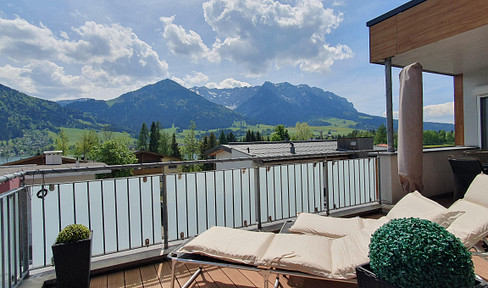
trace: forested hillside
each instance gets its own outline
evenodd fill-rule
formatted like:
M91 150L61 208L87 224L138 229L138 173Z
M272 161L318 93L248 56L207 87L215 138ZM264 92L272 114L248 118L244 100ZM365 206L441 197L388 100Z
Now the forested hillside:
M83 115L80 111L65 107L60 106L58 103L29 96L25 94L0 84L0 124L0 140L5 140L23 136L25 130L40 130L47 129L51 131L57 131L57 127L84 128L88 128L101 129L102 127L91 117Z

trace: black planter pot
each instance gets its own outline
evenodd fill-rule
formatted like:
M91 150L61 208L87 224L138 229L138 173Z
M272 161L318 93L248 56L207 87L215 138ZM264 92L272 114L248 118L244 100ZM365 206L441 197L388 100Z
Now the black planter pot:
M369 263L367 263L356 267L356 271L358 284L358 288L399 288L398 286L394 285L388 281L382 279L377 276L371 269ZM478 277L476 277L475 284L474 288L488 288L488 284L485 281Z
M370 266L369 263L368 263L356 267L356 270L358 285L359 288L400 288L397 286L392 284L388 281L384 280L380 278L373 272L372 271Z
M86 288L90 286L91 251L92 245L92 234L88 239L82 240L76 242L64 244L56 244L52 245L53 257L55 266L56 278L56 287L62 288L67 287L78 288Z

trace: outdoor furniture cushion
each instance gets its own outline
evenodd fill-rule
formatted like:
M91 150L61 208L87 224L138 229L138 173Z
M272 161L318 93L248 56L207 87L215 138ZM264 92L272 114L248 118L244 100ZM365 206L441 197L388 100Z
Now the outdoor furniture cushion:
M463 199L483 206L488 207L488 175L481 173L480 172L473 180L469 186L467 190Z
M270 244L267 250L261 259L260 264L263 266L278 268L287 270L304 272L305 273L325 277L329 277L332 271L331 243L334 239L323 236L300 234L277 234Z
M179 251L190 253L195 253L204 255L233 262L254 265L257 263L258 258L264 254L275 234L268 232L256 232L238 229L234 229L225 227L214 226L193 239L182 247Z
M465 246L469 248L488 235L488 207L483 206L464 199L460 199L450 206L448 210L457 211L463 211L464 213L454 220L448 228L446 229L460 239Z
M436 202L421 195L417 190L404 196L390 211L387 215L388 219L405 218L414 217L429 220L438 224L444 227L448 227L460 214L460 211L449 210Z
M348 279L356 277L355 268L360 265L369 262L369 256L368 258L370 240L372 235L376 230L376 226L371 228L364 228L342 238L334 239L331 246L332 260L332 272L329 278L342 279Z
M350 218L339 218L307 213L300 213L289 231L293 233L297 233L319 235L335 238L343 237L361 229L364 228L363 219L358 217Z

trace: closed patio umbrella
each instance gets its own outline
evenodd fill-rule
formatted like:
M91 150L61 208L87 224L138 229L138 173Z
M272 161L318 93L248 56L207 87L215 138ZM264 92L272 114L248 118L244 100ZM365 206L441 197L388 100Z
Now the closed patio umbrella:
M422 192L423 188L422 178L423 170L423 108L422 75L422 67L418 62L404 67L400 73L399 113L398 130L398 169L399 179L404 191L407 192L417 191Z

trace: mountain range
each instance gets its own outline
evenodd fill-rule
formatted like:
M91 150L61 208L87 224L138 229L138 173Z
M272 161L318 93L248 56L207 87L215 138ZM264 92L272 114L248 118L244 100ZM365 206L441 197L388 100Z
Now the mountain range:
M352 129L375 129L385 121L384 117L373 116L358 112L350 101L331 92L305 85L294 85L287 83L274 84L267 82L260 86L225 89L209 89L205 87L196 87L187 89L171 80L166 79L107 101L90 99L66 100L55 102L39 99L0 85L0 121L7 124L0 127L0 141L21 136L23 131L29 129L48 129L55 132L58 127L87 128L100 129L109 125L113 131L126 131L136 136L143 122L147 124L158 120L164 128L173 126L181 128L188 128L193 120L199 130L230 128L235 122L245 122L249 124L263 124L293 126L298 122L307 122L312 126L328 126L327 119L332 117L356 122ZM453 124L435 123L424 123L424 130L453 130Z

